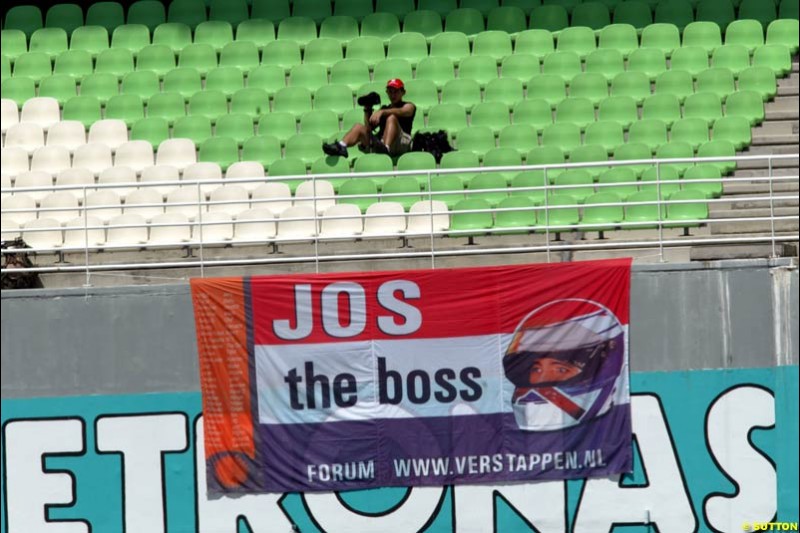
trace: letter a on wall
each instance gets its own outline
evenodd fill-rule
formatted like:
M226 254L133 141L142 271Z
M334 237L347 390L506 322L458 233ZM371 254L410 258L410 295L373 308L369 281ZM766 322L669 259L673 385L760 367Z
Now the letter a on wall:
M447 484L586 478L630 471L632 463L628 352L630 263L629 259L549 265L192 280L203 402L208 489L211 494L339 490L394 486L439 486Z

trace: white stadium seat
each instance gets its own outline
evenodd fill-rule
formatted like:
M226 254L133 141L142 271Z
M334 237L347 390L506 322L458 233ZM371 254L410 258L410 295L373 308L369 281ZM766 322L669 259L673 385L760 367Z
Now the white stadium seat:
M41 218L27 222L23 227L22 237L29 246L35 249L44 249L57 248L61 246L63 242L63 234L58 221L51 218ZM40 229L42 231L30 231Z
M321 224L320 237L325 238L353 237L359 235L363 232L363 221L361 217L361 212L359 207L353 204L337 204L329 207L324 213L321 220Z
M112 190L118 195L123 198L132 192L137 189L136 173L133 168L122 166L116 166L107 168L101 171L98 177L98 184L105 185L116 185Z
M126 166L132 168L138 173L149 167L153 166L154 162L153 146L148 142L143 140L126 141L117 147L114 159L114 166Z
M40 201L40 216L57 220L58 222L62 224L75 217L79 216L79 207L77 198L71 192L65 191L57 191L49 194Z
M308 180L300 183L295 192L295 206L306 205L316 209L317 213L321 214L336 203L335 198L335 192L333 186L329 181L323 180ZM313 199L316 195L316 200Z
M257 242L272 238L276 235L277 228L274 215L271 210L264 208L253 208L241 213L238 217L235 225L234 236L234 241L253 241Z
M406 232L410 234L417 233L427 233L449 229L450 223L449 212L445 203L438 200L420 200L412 205L409 211L408 223Z
M149 222L154 217L164 212L163 198L160 193L150 188L144 188L133 191L125 197L125 202L123 210L124 214L137 214Z
M167 165L155 165L142 169L139 182L143 183L156 182L176 182L180 180L180 175L179 170L175 167ZM151 187L166 197L171 192L178 188L181 185L176 183L172 185L162 185Z
M267 182L254 189L252 193L252 204L253 208L266 208L273 212L278 217L287 209L293 206L293 202L290 189L287 184L279 182Z
M30 171L28 151L19 147L6 147L0 150L0 171L3 177L13 178L20 173Z
M12 222L18 227L22 226L26 223L37 218L37 210L36 201L31 196L22 193L7 197L2 200L2 209L3 211L2 220ZM8 212L8 210L17 210L14 212Z
M242 161L231 164L228 168L225 175L225 179L246 178L263 178L265 175L264 167L261 163L254 161ZM257 181L238 183L245 187L248 191L252 191L260 185L263 181Z
M105 119L94 122L89 129L88 138L88 143L103 143L109 146L114 153L120 145L128 142L128 130L125 122L117 119Z
M249 197L247 191L244 187L237 185L225 185L212 190L210 196L210 202L208 206L208 212L220 212L227 213L235 218L242 212L250 209Z
M31 170L47 172L53 176L64 170L71 168L71 158L69 150L62 146L44 146L35 150L32 156L31 163Z
M112 190L105 189L101 189L87 195L86 205L89 216L94 217L107 224L112 218L122 215L122 209L120 197L117 193Z
M188 166L196 162L196 147L190 139L176 138L163 141L158 147L156 158L156 165L170 165L182 170Z
M306 206L294 206L286 209L281 213L278 222L278 229L277 236L282 239L307 239L315 236L317 232L316 223L314 219L315 215L313 208Z
M72 168L60 171L55 180L56 186L93 186L95 183L93 174L89 170L81 168ZM84 196L84 189L78 188L68 190L70 193L77 198L79 202L83 202ZM87 196L95 189L87 187L85 192Z
M51 126L47 133L47 146L63 146L72 152L82 145L86 144L86 133L84 125L78 121L61 121Z
M202 229L196 218L193 235L194 242L213 243L224 241L229 241L233 239L233 222L232 218L229 214L220 212L202 213Z
M5 144L5 148L16 147L23 149L29 154L38 148L44 145L44 131L42 127L36 124L28 123L20 123L13 126L9 127L6 133Z
M148 230L144 218L136 214L124 214L115 217L109 221L106 242L109 246L130 247L138 247L148 242Z
M195 220L198 216L201 208L205 211L206 209L198 199L198 192L196 188L187 187L176 189L169 193L166 198L165 213L176 213L184 215L191 221Z
M40 171L29 171L17 174L15 181L15 189L26 188L41 188L43 190L29 191L24 192L38 202L52 192L53 178L49 173Z
M210 180L222 180L222 169L217 163L207 162L189 164L183 171L183 181ZM204 195L208 196L210 192L220 186L220 183L214 183L206 185L199 186ZM198 186L195 184L186 184L183 186L192 188Z
M102 246L105 242L105 231L102 227L103 221L96 217L90 216L88 217L79 217L66 221L64 228L64 241L63 246L67 248L77 248L81 249L88 245L90 247Z
M150 227L149 245L155 245L172 244L191 241L191 227L187 217L179 213L163 213L153 218Z
M363 234L364 236L393 235L402 233L406 230L407 222L403 206L397 202L378 202L371 205L367 208Z
M94 175L99 175L102 170L113 166L111 150L107 145L99 143L92 143L80 146L74 151L73 167L78 168L85 168L93 172Z
M15 101L7 98L1 98L0 104L2 115L0 120L0 124L2 128L2 132L4 135L8 128L18 123L19 121L19 111Z
M60 121L60 108L58 102L55 98L47 97L36 97L24 101L20 118L20 123L26 123L35 124L41 127L47 132L50 126Z

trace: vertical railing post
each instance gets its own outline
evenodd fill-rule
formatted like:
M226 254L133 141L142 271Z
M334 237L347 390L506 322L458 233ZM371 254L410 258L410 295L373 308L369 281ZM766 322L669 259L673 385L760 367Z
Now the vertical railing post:
M549 264L551 261L550 238L549 204L549 190L548 167L543 168L544 198L545 230L546 244L546 259Z
M665 262L664 253L663 223L661 210L662 208L661 187L660 162L656 160L656 181L657 203L658 238L659 242L659 259L661 263Z
M768 155L768 173L770 214L771 245L772 258L776 258L777 256L776 237L775 232L775 215L774 194L773 179L772 160L772 156Z
M312 201L314 217L313 221L314 225L314 247L315 269L315 273L319 273L319 234L320 230L317 213L317 198L316 175L312 174L311 178L312 182L313 199Z
M435 254L434 247L435 249L434 228L434 214L433 209L432 186L432 180L431 173L430 169L427 173L429 204L430 238L431 262L431 269L435 269Z
M198 212L198 225L197 225L199 233L199 248L200 270L200 274L201 278L204 277L204 248L203 243L204 239L203 234L203 220L202 213L203 203L202 198L201 185L198 180L196 183L197 198Z
M89 264L88 225L87 188L85 184L82 189L83 197L84 230L84 242L85 280L84 287L91 287Z

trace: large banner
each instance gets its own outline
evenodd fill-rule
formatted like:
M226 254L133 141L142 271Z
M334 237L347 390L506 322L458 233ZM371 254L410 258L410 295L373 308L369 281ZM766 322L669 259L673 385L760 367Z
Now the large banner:
M633 468L627 347L630 263L629 259L569 264L365 273L192 280L205 424L205 452L209 493L235 493L336 490L387 487L584 478L629 472Z

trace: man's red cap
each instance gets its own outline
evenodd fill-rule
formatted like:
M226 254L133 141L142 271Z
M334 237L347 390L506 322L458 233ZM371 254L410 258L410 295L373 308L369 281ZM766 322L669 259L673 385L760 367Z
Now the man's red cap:
M392 88L404 90L404 84L402 80L398 79L395 78L388 81L386 86L388 87L386 88Z

